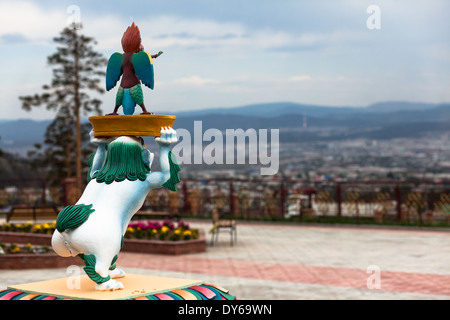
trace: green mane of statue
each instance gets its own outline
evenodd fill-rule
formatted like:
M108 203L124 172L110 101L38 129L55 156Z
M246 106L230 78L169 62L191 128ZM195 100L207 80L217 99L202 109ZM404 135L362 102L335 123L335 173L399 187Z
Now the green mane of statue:
M126 179L133 181L138 180L145 181L147 175L150 171L149 167L145 163L142 156L142 149L138 144L115 141L108 145L106 161L102 169L95 173L92 178L95 179L99 183L111 184L113 181L120 182Z
M90 214L95 211L92 207L92 204L88 205L82 204L74 205L65 207L62 211L58 214L56 222L56 229L61 233L68 229L74 229L86 222Z

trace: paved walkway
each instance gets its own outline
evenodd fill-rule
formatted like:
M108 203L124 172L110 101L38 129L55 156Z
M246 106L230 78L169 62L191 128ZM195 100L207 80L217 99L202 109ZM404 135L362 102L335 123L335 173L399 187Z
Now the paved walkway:
M117 265L129 273L196 279L219 285L226 288L239 299L434 299L450 300L450 232L440 231L376 229L245 223L241 222L238 226L238 242L231 247L228 233L220 234L218 244L208 247L205 253L175 256L144 254L121 252ZM69 276L64 268L47 270L0 270L0 290L9 285ZM210 222L191 221L191 226L204 229L209 236Z

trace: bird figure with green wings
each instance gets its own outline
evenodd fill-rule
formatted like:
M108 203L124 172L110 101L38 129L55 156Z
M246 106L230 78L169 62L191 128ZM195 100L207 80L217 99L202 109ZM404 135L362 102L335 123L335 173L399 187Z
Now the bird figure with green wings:
M106 115L118 115L117 110L122 106L124 115L130 115L134 114L136 104L142 108L142 114L153 114L148 112L144 104L144 98L141 83L153 90L154 86L154 80L153 59L162 54L162 51L155 55L151 55L145 51L141 42L141 38L139 29L134 22L126 30L121 40L122 46L124 53L117 52L111 55L107 65L106 76L106 89L108 91L115 87L118 80L122 77L120 85L117 92L114 111Z

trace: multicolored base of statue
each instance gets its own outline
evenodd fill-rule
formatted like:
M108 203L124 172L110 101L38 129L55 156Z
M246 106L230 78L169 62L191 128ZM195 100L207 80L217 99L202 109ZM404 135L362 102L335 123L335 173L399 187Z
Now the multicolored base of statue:
M90 135L92 143L97 144L97 149L88 162L89 170L87 179L88 183L81 197L76 203L65 208L59 214L56 221L56 229L52 238L52 247L57 254L64 257L77 256L84 260L85 265L84 270L89 278L94 282L96 290L109 290L124 289L123 283L115 279L125 277L125 272L116 267L115 263L124 241L123 236L132 217L142 206L150 190L161 187L176 191L176 186L180 181L178 174L180 168L169 147L178 141L176 131L170 127L176 117L172 116L141 115L137 116L122 116L91 117L94 128ZM156 136L155 140L160 148L160 162L161 172L150 172L154 156L147 148L142 138L134 135L132 130ZM121 127L118 131L118 123Z
M112 300L235 300L234 296L230 294L228 290L213 284L207 284L202 281L197 280L157 277L143 275L129 274L123 279L125 289L112 291L101 292L94 290L92 281L86 276L81 276L78 278L66 278L9 286L7 290L0 291L0 300Z

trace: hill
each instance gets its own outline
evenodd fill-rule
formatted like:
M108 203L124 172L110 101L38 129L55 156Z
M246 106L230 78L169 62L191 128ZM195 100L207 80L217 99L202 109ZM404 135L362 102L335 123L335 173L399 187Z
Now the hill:
M402 111L426 111L446 104L421 103L402 101L387 101L359 107L337 106L327 106L295 103L289 102L263 103L229 108L217 108L211 109L193 110L185 112L176 112L179 117L194 117L209 114L228 114L248 116L255 116L269 118L279 115L296 114L305 115L315 117L325 117L333 115L345 115L360 114L364 115L376 113L386 113ZM157 112L162 114L165 112Z
M233 129L280 129L280 142L336 140L360 138L377 139L389 139L401 137L419 137L429 132L440 133L450 131L450 104L415 103L414 102L382 102L365 107L341 107L319 106L286 102L257 104L232 108L219 108L176 113L177 117L174 127L186 129L193 133L194 121L201 121L203 131L213 127L220 130ZM8 152L23 155L37 143L42 142L45 131L50 121L36 121L28 119L19 120L0 120L0 148ZM305 119L308 130L303 129Z

